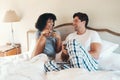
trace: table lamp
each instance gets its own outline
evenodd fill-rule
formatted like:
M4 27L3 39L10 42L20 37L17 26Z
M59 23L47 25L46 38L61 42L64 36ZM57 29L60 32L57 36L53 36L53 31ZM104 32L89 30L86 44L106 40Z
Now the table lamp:
M5 13L4 17L4 20L3 21L7 23L11 23L11 32L12 40L11 45L14 46L15 46L14 39L14 32L12 24L13 22L17 22L21 20L20 19L19 17L14 10L9 10Z

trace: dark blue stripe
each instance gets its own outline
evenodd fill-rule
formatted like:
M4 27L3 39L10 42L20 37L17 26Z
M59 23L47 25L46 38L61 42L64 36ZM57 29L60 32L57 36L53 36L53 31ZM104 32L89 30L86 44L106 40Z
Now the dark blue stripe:
M76 47L74 46L76 46L75 42L75 38L73 41L74 53L76 54L73 54L77 56L75 57L77 62L76 63L80 69L80 66L77 54L76 53Z
M52 66L57 70L59 71L59 69L54 66L51 62L50 60L51 67Z
M78 56L76 56L77 62L78 67L80 68L79 60Z
M47 68L49 67L46 67L45 63L44 66L46 72L51 71Z
M66 65L63 65L63 68L68 69L70 68Z
M85 66L88 70L89 71L91 71L84 60L83 58L83 64L84 62Z
M93 60L97 65L98 63L94 58Z
M96 71L97 70L92 63L87 54L85 50L80 46L80 47L84 52L88 59L90 63L93 67Z

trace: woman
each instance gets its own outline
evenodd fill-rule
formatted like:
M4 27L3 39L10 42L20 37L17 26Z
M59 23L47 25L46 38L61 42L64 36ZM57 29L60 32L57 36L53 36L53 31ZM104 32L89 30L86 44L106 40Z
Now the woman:
M55 25L56 16L54 14L50 13L45 13L41 15L40 15L37 21L35 26L38 30L36 33L36 45L34 50L32 56L33 57L39 54L43 53L47 55L50 59L54 59L57 52L58 53L61 49L61 45L62 45L61 41L61 37L57 31L53 30L53 26Z

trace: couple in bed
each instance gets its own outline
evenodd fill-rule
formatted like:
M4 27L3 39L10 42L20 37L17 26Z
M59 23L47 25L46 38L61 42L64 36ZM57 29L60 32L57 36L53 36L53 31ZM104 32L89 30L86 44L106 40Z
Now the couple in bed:
M99 57L99 56L101 49L101 41L100 37L97 32L90 30L87 29L87 25L89 20L87 14L79 12L73 15L73 26L75 30L75 32L68 35L66 39L64 44L62 45L61 37L59 32L54 30L53 27L55 23L56 17L54 14L50 13L45 13L39 16L39 17L35 26L38 30L36 33L37 38L36 39L36 45L34 50L32 56L33 57L39 54L43 53L47 55L49 59L49 61L44 64L44 67L46 72L55 71L59 71L63 69L76 68L83 68L89 71L95 71L99 69L97 60ZM66 63L59 63L59 64L54 60L55 58L56 53L60 52L62 49L62 55L63 61L66 61ZM69 56L69 59L65 59L68 58ZM68 57L65 57L66 56Z

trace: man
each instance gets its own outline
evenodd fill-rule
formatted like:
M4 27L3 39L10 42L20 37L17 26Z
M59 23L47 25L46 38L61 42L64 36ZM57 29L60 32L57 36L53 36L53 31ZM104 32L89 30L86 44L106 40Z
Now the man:
M97 60L99 57L99 56L101 49L101 40L97 32L95 31L89 30L87 29L87 25L89 20L87 14L79 12L73 15L73 24L75 31L75 32L68 35L65 41L66 45L66 50L63 45L62 52L64 53L61 53L69 56L69 61L68 59L69 65L68 64L66 65L67 64L58 65L55 61L51 61L45 64L45 68L46 72L51 71L58 71L62 69L75 68L83 68L89 71L94 71L98 70L98 64Z

